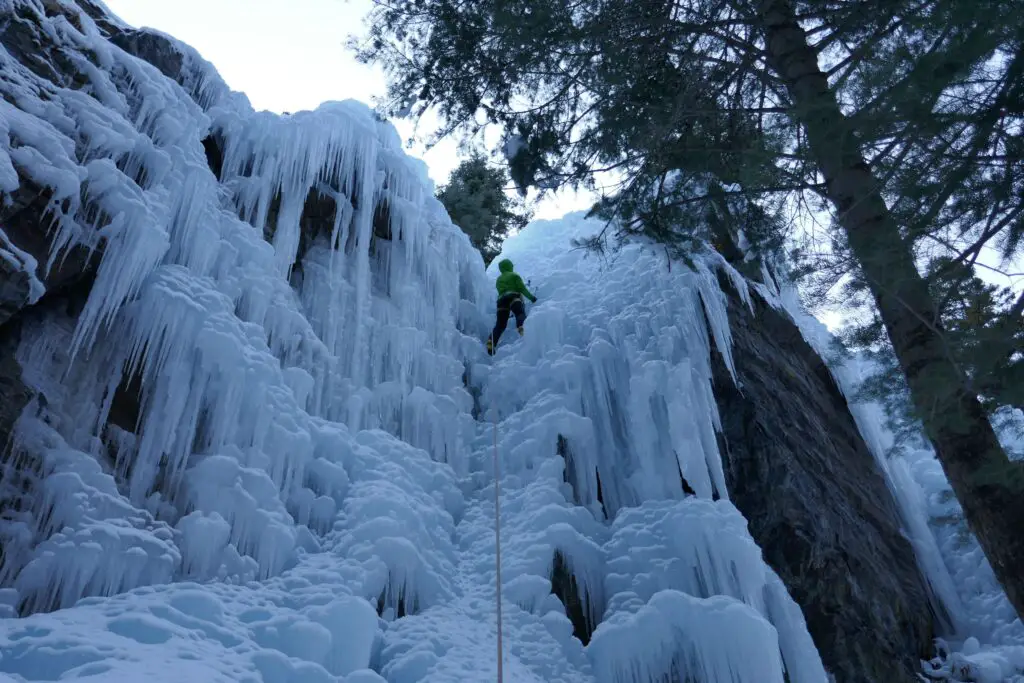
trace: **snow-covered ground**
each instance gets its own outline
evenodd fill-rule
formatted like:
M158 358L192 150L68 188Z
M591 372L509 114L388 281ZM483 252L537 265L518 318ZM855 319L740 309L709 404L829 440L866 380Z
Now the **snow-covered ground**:
M77 319L58 311L25 325L18 353L26 382L46 397L29 404L17 427L6 496L25 489L24 506L0 520L0 579L14 587L0 593L0 680L183 681L458 683L494 679L497 666L494 455L500 463L505 681L643 683L690 670L713 682L823 683L828 679L799 611L747 532L745 520L729 502L716 441L709 353L712 344L731 358L725 301L713 271L739 277L717 256L697 261L696 271L667 266L658 252L633 243L606 262L570 246L601 227L576 215L530 225L504 248L539 296L520 340L512 328L492 359L481 346L493 314L493 284L466 238L445 216L420 163L403 155L396 132L357 102L334 103L284 118L252 111L243 96L228 92L211 67L183 45L186 89L102 39L89 17L42 16L38 24L74 58L80 48L86 83L73 90L48 84L0 50L0 190L14 191L19 174L53 190L58 211L52 263L73 246L102 247L96 284ZM937 593L961 600L960 622L986 644L964 643L984 682L1008 680L1022 641L988 574L966 571L980 562L975 546L964 554L926 528L944 481L921 453L902 497L920 523L915 538ZM592 641L584 648L551 585L555 555L573 576ZM106 427L122 375L140 380L138 424ZM309 195L334 208L334 224L308 243L298 220ZM201 141L213 130L224 140L222 183L209 170ZM374 211L386 203L392 239L375 236ZM18 602L34 610L58 610L13 619ZM697 495L683 494L680 471ZM47 296L33 283L33 301Z

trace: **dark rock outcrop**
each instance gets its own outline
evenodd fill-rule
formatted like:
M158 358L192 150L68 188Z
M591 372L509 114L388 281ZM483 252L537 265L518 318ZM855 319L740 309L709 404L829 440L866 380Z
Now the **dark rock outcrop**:
M7 325L0 328L0 440L0 451L7 450L9 434L24 408L32 398L33 393L21 379L21 369L15 357L15 353L19 339L19 331L16 325ZM0 514L2 514L2 505L0 505Z
M0 325L4 324L20 310L29 301L30 287L30 277L26 271L7 259L0 257Z
M49 270L44 269L50 254L52 236L51 227L53 209L50 190L40 188L22 175L19 188L10 195L0 194L0 224L6 237L13 246L31 256L36 262L36 274L47 291L62 289L85 276L102 252L102 245L92 257L85 248L74 249L60 257ZM16 274L4 275L5 284L0 299L0 309L10 309L11 315L0 316L0 326L29 302L28 289L29 275L23 268ZM20 285L11 289L15 282L24 283L24 296ZM8 265L11 270L18 270Z
M877 462L860 435L846 401L824 363L789 317L753 294L755 314L734 295L730 297L729 314L739 388L733 382L720 355L713 354L715 393L723 428L723 457L731 500L748 520L751 534L802 610L822 659L839 683L915 682L920 657L930 653L935 616L911 546L901 532L900 515ZM733 291L723 279L724 291Z
M100 30L109 33L117 32L121 27L117 26L109 15L106 9L92 0L77 0L77 4L97 25Z
M20 185L11 193L0 192L0 224L6 244L0 244L0 249L15 250L31 257L36 263L17 263L7 258L0 258L0 455L9 447L11 428L33 393L21 381L21 369L14 355L22 322L28 313L46 308L73 305L74 293L87 292L91 286L94 265L103 247L91 256L85 248L77 248L61 255L50 270L45 268L51 250L53 219L65 209L53 200L52 191L37 184L15 163ZM40 78L41 87L79 87L85 82L77 61L70 56L70 51L57 43L41 29L36 16L23 6L17 6L15 11L0 20L0 42L10 55ZM58 3L43 2L43 10L49 15L62 14L73 24L78 24L78 17ZM46 291L37 302L31 296L31 279L37 277ZM10 99L8 88L0 86L0 94ZM88 59L90 55L83 51L78 56Z
M558 597L565 607L565 612L567 617L573 625L573 634L585 647L590 641L596 625L589 622L587 615L591 610L588 597L580 589L576 578L569 569L561 552L556 551L553 557L551 573L552 594Z
M15 163L19 178L19 187L9 194L0 192L0 227L11 246L31 256L36 262L35 274L48 292L64 289L90 275L89 268L95 261L83 247L62 255L50 270L45 269L52 245L54 219L67 209L53 200L52 191L37 184ZM0 20L0 42L10 55L40 78L40 88L79 88L89 81L81 72L81 61L95 59L87 50L73 50L59 44L40 27L38 17L24 6L18 5L11 14ZM30 276L26 270L5 262L0 267L3 285L0 289L0 327L16 316L22 309L30 304L29 289ZM73 26L80 24L78 16L59 3L43 2L43 9L48 15L62 14ZM0 95L13 100L8 87L0 87ZM86 2L85 8L100 11L94 6ZM102 246L91 256L96 257L102 252ZM116 29L110 24L103 24L110 30ZM18 140L12 140L13 146L18 146Z
M161 34L145 29L132 29L128 30L113 31L110 36L110 41L126 52L151 64L161 71L167 77L179 82L184 62L184 57L174 44Z

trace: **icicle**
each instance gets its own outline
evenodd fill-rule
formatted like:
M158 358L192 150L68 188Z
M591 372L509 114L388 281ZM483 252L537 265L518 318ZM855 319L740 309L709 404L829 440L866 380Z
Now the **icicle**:
M649 501L638 507L622 511L613 524L613 536L606 546L612 572L608 587L611 593L628 592L646 600L658 590L672 588L699 597L727 595L747 603L764 614L765 567L760 551L747 532L745 520L732 505L724 501L712 502L691 498L685 501Z
M728 320L726 295L721 291L714 273L701 263L697 272L698 291L717 350L722 356L734 382L737 382L735 366L733 361L731 335Z
M767 607L766 615L777 629L780 647L788 679L792 683L823 683L830 680L825 670L815 645L807 629L806 622L800 608L789 594L781 579L769 568L767 573L766 599Z
M112 217L111 222L99 231L104 238L104 252L90 296L81 315L72 344L72 358L83 346L91 346L99 327L108 324L124 302L136 295L144 280L160 262L169 247L168 235L160 221L153 216L141 191L108 161L101 160L89 163L89 202L95 204L97 210Z
M0 576L17 577L14 584L30 610L68 607L87 595L111 595L142 585L169 581L180 558L168 527L154 522L146 513L132 508L119 494L113 478L103 472L94 456L70 448L50 426L27 414L19 420L15 430L15 452L31 453L41 460L41 476L33 515L40 525L36 532L44 541L28 555L23 549L6 545Z

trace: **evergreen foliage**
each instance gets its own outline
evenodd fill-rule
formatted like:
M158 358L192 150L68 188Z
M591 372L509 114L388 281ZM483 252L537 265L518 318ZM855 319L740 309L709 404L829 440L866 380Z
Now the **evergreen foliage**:
M519 230L529 222L531 215L522 203L509 196L505 189L509 184L508 174L503 168L490 165L482 154L477 153L462 162L452 174L448 184L437 191L437 197L445 207L453 222L465 232L483 257L485 264L489 264L500 252L502 242L511 232Z

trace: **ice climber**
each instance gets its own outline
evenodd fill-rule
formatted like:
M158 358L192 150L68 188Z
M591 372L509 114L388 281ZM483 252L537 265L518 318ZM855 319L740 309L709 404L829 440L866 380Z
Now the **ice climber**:
M517 330L522 337L524 330L523 326L526 316L525 307L522 298L524 296L534 303L538 300L529 290L520 275L514 272L512 262L508 259L503 259L498 263L500 274L496 281L496 287L498 294L496 324L486 344L488 353L492 355L497 344L507 325L510 313L515 316Z

